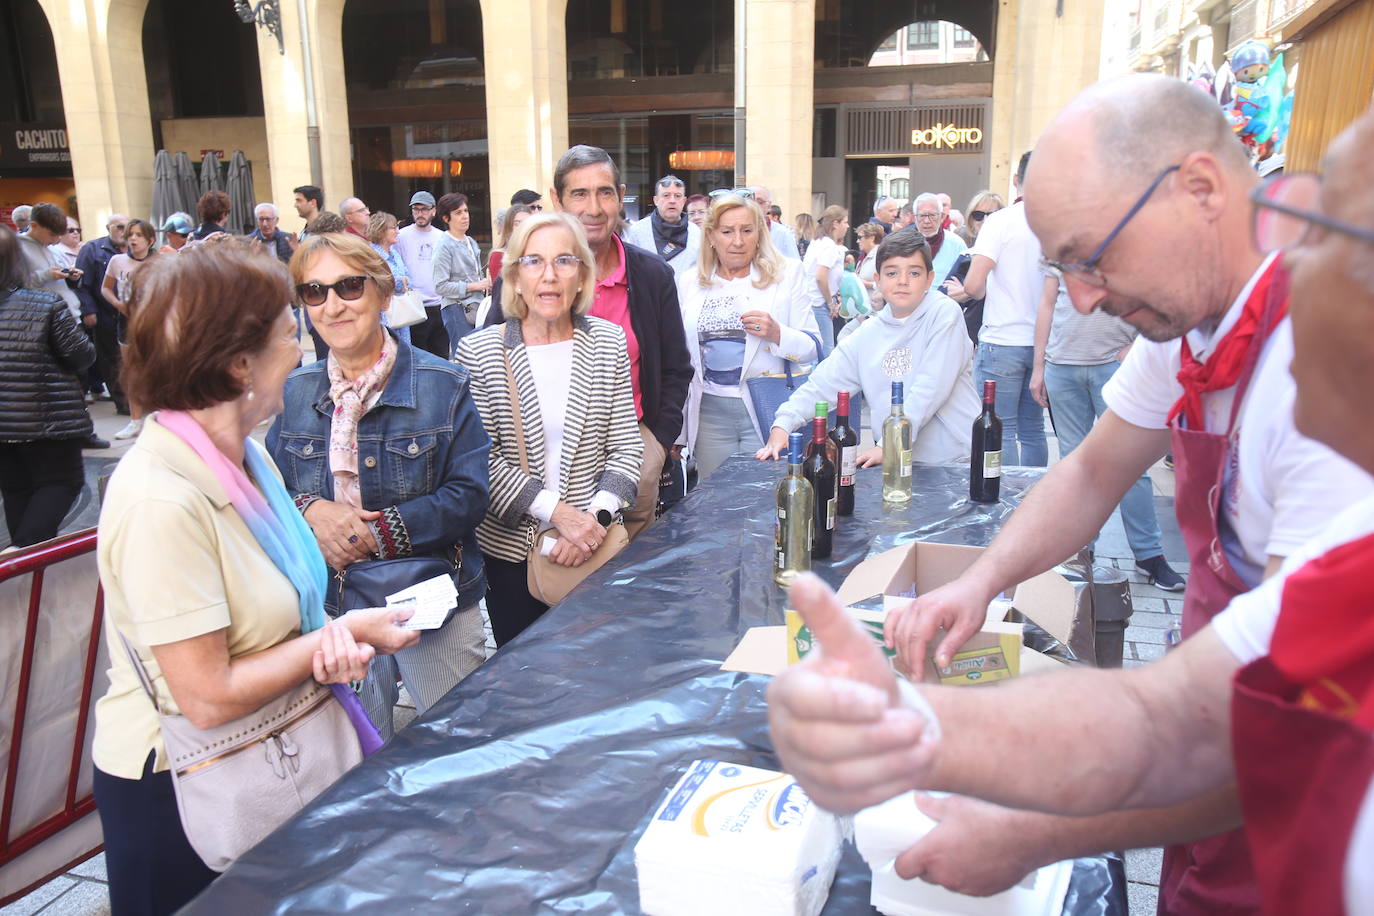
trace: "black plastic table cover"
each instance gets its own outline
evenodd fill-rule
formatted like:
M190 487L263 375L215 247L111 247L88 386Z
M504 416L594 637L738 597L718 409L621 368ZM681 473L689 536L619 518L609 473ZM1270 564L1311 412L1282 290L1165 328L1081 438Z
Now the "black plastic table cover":
M634 543L396 737L230 868L183 911L193 913L639 913L633 847L665 793L695 758L779 768L768 733L764 695L769 677L719 670L748 627L783 623L785 591L772 582L774 485L784 468L735 457ZM879 470L859 472L855 516L839 518L832 560L816 563L818 575L835 586L867 554L916 539L980 546L987 544L1039 470L1007 469L1000 504L978 505L967 500L967 468L917 468L912 504L894 511L881 505ZM1126 914L1125 877L1119 858L1078 859L1065 914ZM869 870L848 843L824 913L868 913Z

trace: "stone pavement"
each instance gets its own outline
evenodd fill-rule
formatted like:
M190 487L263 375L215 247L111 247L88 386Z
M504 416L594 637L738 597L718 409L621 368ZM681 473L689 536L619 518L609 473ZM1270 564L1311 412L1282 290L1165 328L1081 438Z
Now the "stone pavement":
M1150 586L1136 570L1118 514L1114 512L1096 546L1097 564L1115 566L1130 577L1133 613L1126 635L1124 666L1133 668L1163 656L1169 628L1181 615L1182 593L1169 593ZM0 909L0 916L103 916L110 912L103 852L51 881L14 903ZM1145 916L1155 911L1162 854L1161 849L1130 850L1126 855L1130 913ZM1173 517L1173 473L1158 464L1151 471L1166 557L1176 570L1187 576L1186 554ZM91 407L98 434L109 440L128 418L116 417L111 403L101 400ZM396 728L402 728L416 716L413 704L403 690L396 712ZM88 457L119 458L134 441L113 442L110 450L85 452ZM484 608L483 615L489 657L496 649ZM1051 438L1051 461L1057 460L1057 448ZM261 440L268 428L264 425L254 433Z

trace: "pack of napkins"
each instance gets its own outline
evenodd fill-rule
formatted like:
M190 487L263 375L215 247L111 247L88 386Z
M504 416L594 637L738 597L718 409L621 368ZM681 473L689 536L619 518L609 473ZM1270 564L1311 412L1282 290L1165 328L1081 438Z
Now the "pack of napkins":
M1059 916L1072 874L1071 862L1061 862L1038 869L1007 891L988 897L972 897L955 893L920 879L904 880L895 873L894 860L937 825L916 806L915 792L909 792L854 814L853 820L854 840L861 856L873 871L870 904L886 916Z
M696 760L672 788L635 848L641 909L650 916L813 916L824 907L842 849L838 819L816 807L798 784L784 773L718 761Z

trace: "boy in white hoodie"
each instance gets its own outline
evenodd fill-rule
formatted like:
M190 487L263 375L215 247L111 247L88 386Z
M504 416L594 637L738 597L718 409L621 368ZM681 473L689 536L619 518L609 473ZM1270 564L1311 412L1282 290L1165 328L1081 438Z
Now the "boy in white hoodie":
M788 434L812 417L815 403L828 400L834 410L839 391L862 392L868 404L878 406L871 413L875 441L881 441L880 431L894 380L904 382L904 412L914 425L913 460L919 464L950 464L968 460L972 425L982 406L972 381L973 352L959 306L932 286L930 248L919 232L908 228L889 235L876 250L876 282L887 305L846 338L813 371L808 379L776 413L768 442L755 456L760 460L776 460L786 446ZM880 446L859 453L859 467L881 465Z

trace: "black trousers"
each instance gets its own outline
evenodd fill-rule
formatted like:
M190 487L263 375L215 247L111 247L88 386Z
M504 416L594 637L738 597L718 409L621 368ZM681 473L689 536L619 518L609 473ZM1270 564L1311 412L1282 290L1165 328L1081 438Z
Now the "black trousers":
M94 340L96 351L95 367L105 382L118 412L125 414L129 413L129 404L119 380L119 373L122 362L121 347L118 341L118 332L116 326L105 323L97 323L94 330Z
M103 829L112 916L155 916L174 913L213 881L218 874L207 867L190 846L181 824L170 772L152 773L154 755L150 752L140 780L124 779L94 768L93 789Z
M18 443L0 443L0 491L11 545L25 547L56 537L65 517L84 485L82 439L50 439Z
M449 360L450 352L449 334L443 323L440 308L426 306L426 321L411 327L411 342L414 347L424 350L445 360Z
M486 603L495 641L499 647L512 640L543 615L550 607L529 595L527 563L523 561L515 563L483 553L487 585Z

